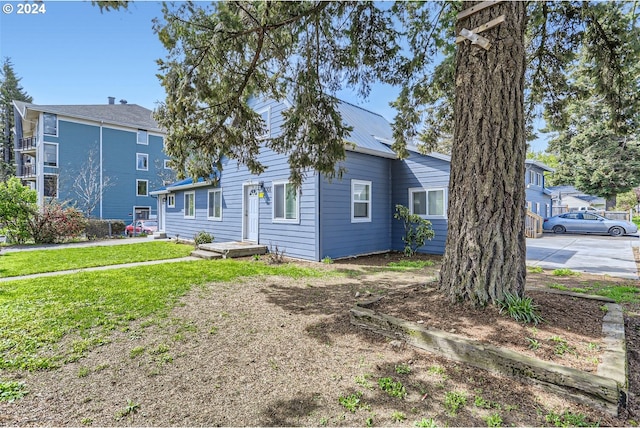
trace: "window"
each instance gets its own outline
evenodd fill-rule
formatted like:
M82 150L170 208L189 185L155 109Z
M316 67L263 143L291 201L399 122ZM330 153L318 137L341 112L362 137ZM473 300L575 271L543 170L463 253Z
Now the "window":
M44 130L44 134L48 135L57 136L57 114L43 113Z
M281 183L274 183L273 186L274 201L273 210L273 220L280 221L294 222L298 220L298 193L292 184L287 182L283 182Z
M136 180L136 195L139 196L148 196L148 180Z
M44 166L57 167L58 165L58 145L54 143L44 143Z
M166 202L167 200L167 207L170 208L175 208L175 194L168 194L167 197Z
M137 144L148 145L148 135L147 131L143 130L138 130L137 135Z
M184 195L184 218L188 218L193 219L195 218L195 193L193 192L186 192Z
M58 175L44 175L44 197L56 198L58 195Z
M445 189L409 189L410 195L410 199L411 213L423 216L438 217L445 217Z
M172 169L169 163L171 161L168 159L164 159L163 164L164 169Z
M367 181L351 180L352 199L351 210L352 217L351 222L371 222L371 182Z
M222 189L216 189L208 191L208 219L211 220L222 221Z
M538 173L536 175L536 185L541 186L542 186L543 181L542 180L542 174Z
M530 184L534 184L535 174L535 172L533 171L529 171L529 176L528 183Z
M138 170L142 170L147 171L148 169L148 154L141 153L137 153L136 156L136 169Z
M267 108L258 112L264 122L265 126L265 130L264 134L261 135L260 138L269 138L271 135L270 109L268 106Z
M540 205L537 201L535 204L535 209L536 207L535 212L536 214L540 215Z

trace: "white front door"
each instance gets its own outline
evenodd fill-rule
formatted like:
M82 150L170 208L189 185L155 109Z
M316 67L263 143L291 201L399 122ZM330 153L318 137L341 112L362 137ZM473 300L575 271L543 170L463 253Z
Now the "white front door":
M259 188L255 185L247 185L244 192L245 196L244 205L244 234L243 238L248 241L258 242L259 209Z

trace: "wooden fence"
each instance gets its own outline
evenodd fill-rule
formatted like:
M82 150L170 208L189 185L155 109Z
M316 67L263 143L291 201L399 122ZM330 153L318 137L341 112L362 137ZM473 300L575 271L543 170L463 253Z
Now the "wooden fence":
M529 238L538 238L542 237L543 231L542 226L544 221L543 217L540 216L528 210L527 209L525 220L525 236Z

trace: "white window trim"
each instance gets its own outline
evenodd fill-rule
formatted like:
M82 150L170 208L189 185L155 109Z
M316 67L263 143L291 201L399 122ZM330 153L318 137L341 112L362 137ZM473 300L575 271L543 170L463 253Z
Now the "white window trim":
M148 171L149 169L149 155L146 153L136 153L136 170L143 171ZM138 164L138 161L140 156L142 156L146 157L146 168L140 168Z
M43 135L52 136L57 137L59 134L59 122L58 115L53 113L49 113L43 112L42 121L43 119L42 127L43 131ZM44 132L45 127L44 124L44 116L46 115L52 115L56 117L56 133L54 134L48 134Z
M372 182L370 181L359 180L351 179L351 194L350 198L351 202L351 223L372 222L372 199L373 195ZM354 196L354 189L355 185L369 185L369 197L368 204L367 217L355 217L354 207L355 203ZM363 204L364 201L356 201Z
M208 191L207 196L207 219L213 221L222 221L223 210L222 207L222 188L218 188L216 189L212 189ZM219 217L213 216L209 216L210 198L213 196L211 195L216 193L220 193L220 215Z
M172 194L167 194L167 208L175 208L175 194L171 193Z
M44 164L45 163L45 159L43 159L43 165L44 167L49 168L58 168L59 166L59 143L49 142L44 141L43 144L46 145L52 145L56 146L56 164L55 166L47 165ZM44 154L44 149L43 151L43 156Z
M44 195L44 193L45 189L43 187L43 191L42 195L47 198L59 198L59 190L60 186L59 179L59 174L55 174L45 173L47 174L43 174L43 185L44 187L44 182L47 176L55 176L56 178L56 188L55 195L57 195L53 197Z
M537 185L541 187L543 186L543 175L540 173L536 173Z
M149 143L149 133L147 130L143 129L138 129L136 132L136 140L137 144L142 145L148 145ZM144 142L140 142L138 138L138 135L140 131L142 131L146 133L146 141Z
M408 196L410 213L414 215L413 208L413 194L419 192L426 192L426 200L427 204L426 211L428 214L428 192L443 191L443 215L431 215L427 214L419 216L426 219L447 219L448 195L447 188L443 188L439 187L435 188L409 188L408 191L409 195Z
M275 200L275 187L278 185L283 185L292 184L286 180L281 180L272 182L272 192L273 196L272 213L272 223L277 223L300 224L300 191L298 188L296 191L296 205L295 209L296 219L276 218L275 213L276 209ZM286 193L284 200L285 205L283 209L286 214Z
M166 169L172 169L168 164L170 160L171 159L164 159L163 164L163 168Z
M259 115L262 116L262 114L266 112L267 113L267 117L266 124L267 129L265 133L259 136L260 139L263 139L270 138L272 129L271 128L271 105L255 112Z
M195 191L191 191L189 192L185 192L183 196L184 200L184 209L183 207L184 213L184 218L187 219L194 219L196 218L195 199ZM193 215L187 215L187 196L190 195L193 197Z
M136 179L136 197L142 197L149 196L149 180L143 179ZM138 191L138 186L139 182L146 182L147 192L146 194L139 194Z

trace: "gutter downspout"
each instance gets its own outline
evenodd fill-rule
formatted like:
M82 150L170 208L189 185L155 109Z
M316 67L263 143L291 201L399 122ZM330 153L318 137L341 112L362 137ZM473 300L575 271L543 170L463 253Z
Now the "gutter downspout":
M36 167L36 177L37 199L38 206L44 206L44 112L40 112L39 116L37 134L37 145L35 165Z
M99 205L99 215L100 219L103 219L103 125L104 121L101 121L100 125L99 138L99 153L100 161L99 159L100 174L99 172L100 177L99 196L100 194Z

